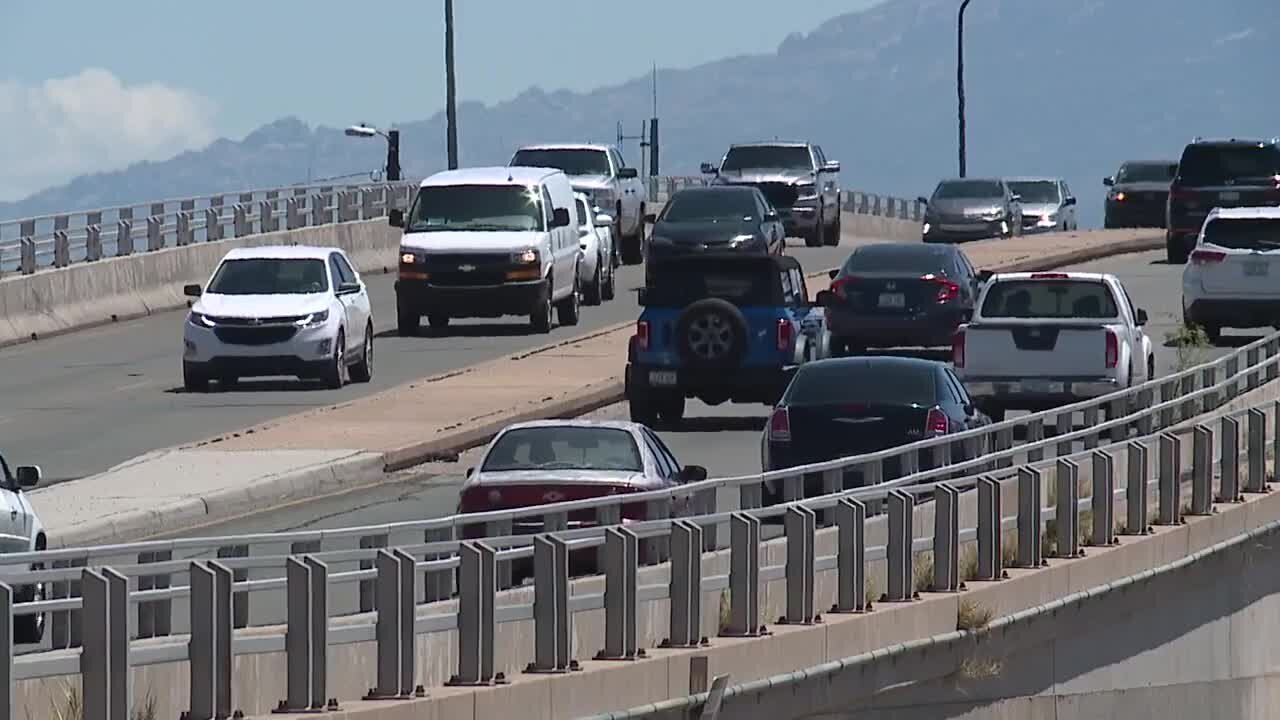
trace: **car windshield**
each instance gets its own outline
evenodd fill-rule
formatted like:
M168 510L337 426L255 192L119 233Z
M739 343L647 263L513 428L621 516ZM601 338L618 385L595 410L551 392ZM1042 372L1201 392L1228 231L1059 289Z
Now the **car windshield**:
M1023 182L1010 182L1010 189L1021 197L1021 202L1025 204L1056 204L1062 200L1057 183L1052 181L1023 181Z
M781 302L780 275L778 269L760 264L722 264L718 266L707 263L670 263L657 270L646 289L645 307L682 308L703 298L719 298L739 306L772 306Z
M913 275L940 274L947 274L947 268L951 266L949 251L945 248L923 245L885 243L869 245L854 251L846 261L842 269L842 275L854 275L869 272L900 272Z
M1108 286L1099 281L1062 279L1000 281L990 287L982 306L981 315L985 318L998 318L1111 319L1118 315L1117 305Z
M1204 185L1223 184L1228 181L1251 180L1261 180L1280 176L1280 148L1272 145L1238 145L1232 146L1194 145L1187 148L1180 163L1178 175L1183 183Z
M1002 185L998 182L979 180L958 180L954 181L944 181L937 186L934 193L934 199L986 199L997 200L1003 198L1004 192Z
M936 403L935 369L926 363L866 360L851 361L840 360L832 362L819 362L802 365L785 392L782 404L794 407L838 404L843 405L932 405Z
M803 146L738 146L730 149L724 159L721 171L735 171L747 169L771 168L784 169L801 169L808 170L812 168L812 161L808 148Z
M1280 250L1280 219L1265 218L1247 219L1228 219L1216 218L1206 225L1204 232L1204 242L1226 248L1265 251Z
M1130 163L1122 166L1116 177L1116 183L1171 182L1178 170L1178 163Z
M538 189L511 185L460 185L425 187L421 188L412 208L407 230L411 232L454 231L539 231L544 229L544 214Z
M662 220L670 222L689 222L719 220L740 220L754 216L756 212L752 192L739 189L700 189L677 192L668 202L663 214Z
M487 455L480 470L489 472L555 470L589 470L643 472L643 465L639 450L631 434L624 430L613 428L570 426L549 426L514 429L502 434Z
M541 167L558 169L571 176L598 175L610 175L610 167L607 154L604 150L590 149L522 149L516 152L509 164L513 166Z
M207 292L215 294L236 295L304 294L322 293L329 289L328 275L324 260L305 258L246 258L225 260L219 267L209 284Z

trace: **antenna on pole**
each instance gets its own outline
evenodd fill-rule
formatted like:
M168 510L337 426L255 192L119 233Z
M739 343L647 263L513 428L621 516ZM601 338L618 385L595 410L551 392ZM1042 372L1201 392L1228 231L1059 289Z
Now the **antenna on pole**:
M659 174L659 130L657 88L657 73L655 60L652 67L652 114L649 124L649 138L648 142L649 156L649 175L655 177Z

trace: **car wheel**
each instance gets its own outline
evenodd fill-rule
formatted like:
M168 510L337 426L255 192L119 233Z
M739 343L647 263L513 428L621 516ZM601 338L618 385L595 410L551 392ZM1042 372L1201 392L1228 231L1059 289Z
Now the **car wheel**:
M531 326L536 333L543 334L550 332L552 323L551 290L551 280L548 278L530 315Z
M559 303L557 309L558 319L561 326L574 326L578 324L580 319L580 304L581 292L579 282L577 278L577 274L575 271L575 278L572 290L570 295Z
M360 359L350 370L350 377L354 382L365 383L371 381L374 367L373 326L371 322L366 326L364 344Z
M13 640L15 644L37 644L42 641L47 619L47 613L39 613L14 617L13 622ZM48 592L44 583L35 583L31 588L31 602L37 602L47 600ZM44 570L44 565L36 563L31 566L32 571Z
M830 230L826 238L826 246L838 246L841 238L841 213L837 211L835 220L831 225Z
M1154 356L1149 356L1147 362L1148 377L1147 375L1148 382L1156 377L1155 373L1156 369Z
M806 247L818 247L823 244L824 236L824 225L825 221L823 217L819 215L817 223L812 231L806 234L804 239Z
M440 331L445 329L449 326L450 318L447 314L441 313L430 313L428 316L428 326L434 331Z
M604 274L602 269L604 262L602 258L597 257L596 268L594 274L593 280L584 290L583 297L584 304L592 306L600 305L602 301L603 283L603 276Z
M658 420L664 428L671 429L677 428L683 419L686 405L686 399L682 394L675 392L669 392L655 398Z
M1189 253L1179 237L1170 234L1166 234L1166 252L1168 264L1185 264L1189 258Z
M416 335L420 326L420 315L416 309L411 310L397 304L397 334L403 337L407 337Z
M183 387L186 392L199 393L207 392L209 388L209 378L193 368L189 363L183 363Z
M347 367L345 359L345 333L340 329L334 343L334 351L321 380L328 389L340 389L345 385L347 378Z
M615 285L616 279L614 267L615 267L611 259L607 266L604 281L604 285L601 292L602 301L609 301L614 299L616 290Z
M1218 325L1212 325L1207 323L1202 326L1206 336L1211 344L1217 344L1221 338L1222 327Z
M990 404L984 404L979 409L990 418L993 423L1004 422L1007 410L1001 406Z

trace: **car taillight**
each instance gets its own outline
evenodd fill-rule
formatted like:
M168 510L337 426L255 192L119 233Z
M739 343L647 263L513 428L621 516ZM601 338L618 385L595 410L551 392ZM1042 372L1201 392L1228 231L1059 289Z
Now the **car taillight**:
M833 280L829 289L843 299L847 299L847 287L855 283L857 279L853 277L847 276Z
M965 331L962 329L956 332L953 339L952 356L952 363L954 368L963 368L965 363Z
M1069 275L1066 273L1057 273L1045 272L1043 273L1031 273L1030 278L1034 280L1047 279L1068 279Z
M1116 368L1119 360L1119 340L1115 330L1107 330L1105 334L1105 367L1109 369Z
M1177 202L1186 203L1192 206L1198 205L1197 200L1197 196L1195 192L1183 190L1170 190L1168 197L1170 202L1173 203Z
M650 327L648 321L641 320L637 322L636 329L636 341L637 349L641 351L646 351L649 347L649 333Z
M781 351L791 350L793 337L793 329L790 321L785 318L780 318L777 323L777 348Z
M936 300L939 303L943 303L948 302L958 297L961 288L958 284L945 279L946 278L928 278L940 285L937 293Z
M1194 264L1201 265L1212 264L1222 262L1226 257L1226 252L1198 249L1193 251L1190 257Z
M789 413L787 407L778 407L774 411L770 418L769 425L769 440L775 442L789 442L791 438L791 432L789 422Z
M930 437L947 434L949 430L949 421L945 413L938 407L929 409L926 419L925 436Z

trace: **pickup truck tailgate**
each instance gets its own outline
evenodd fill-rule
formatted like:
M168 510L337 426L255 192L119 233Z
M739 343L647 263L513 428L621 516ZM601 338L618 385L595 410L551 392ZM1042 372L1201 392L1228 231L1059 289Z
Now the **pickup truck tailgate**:
M990 377L1101 377L1113 373L1115 369L1107 367L1107 325L1094 322L1071 322L1018 319L970 324L965 330L963 367L959 369L965 378Z

